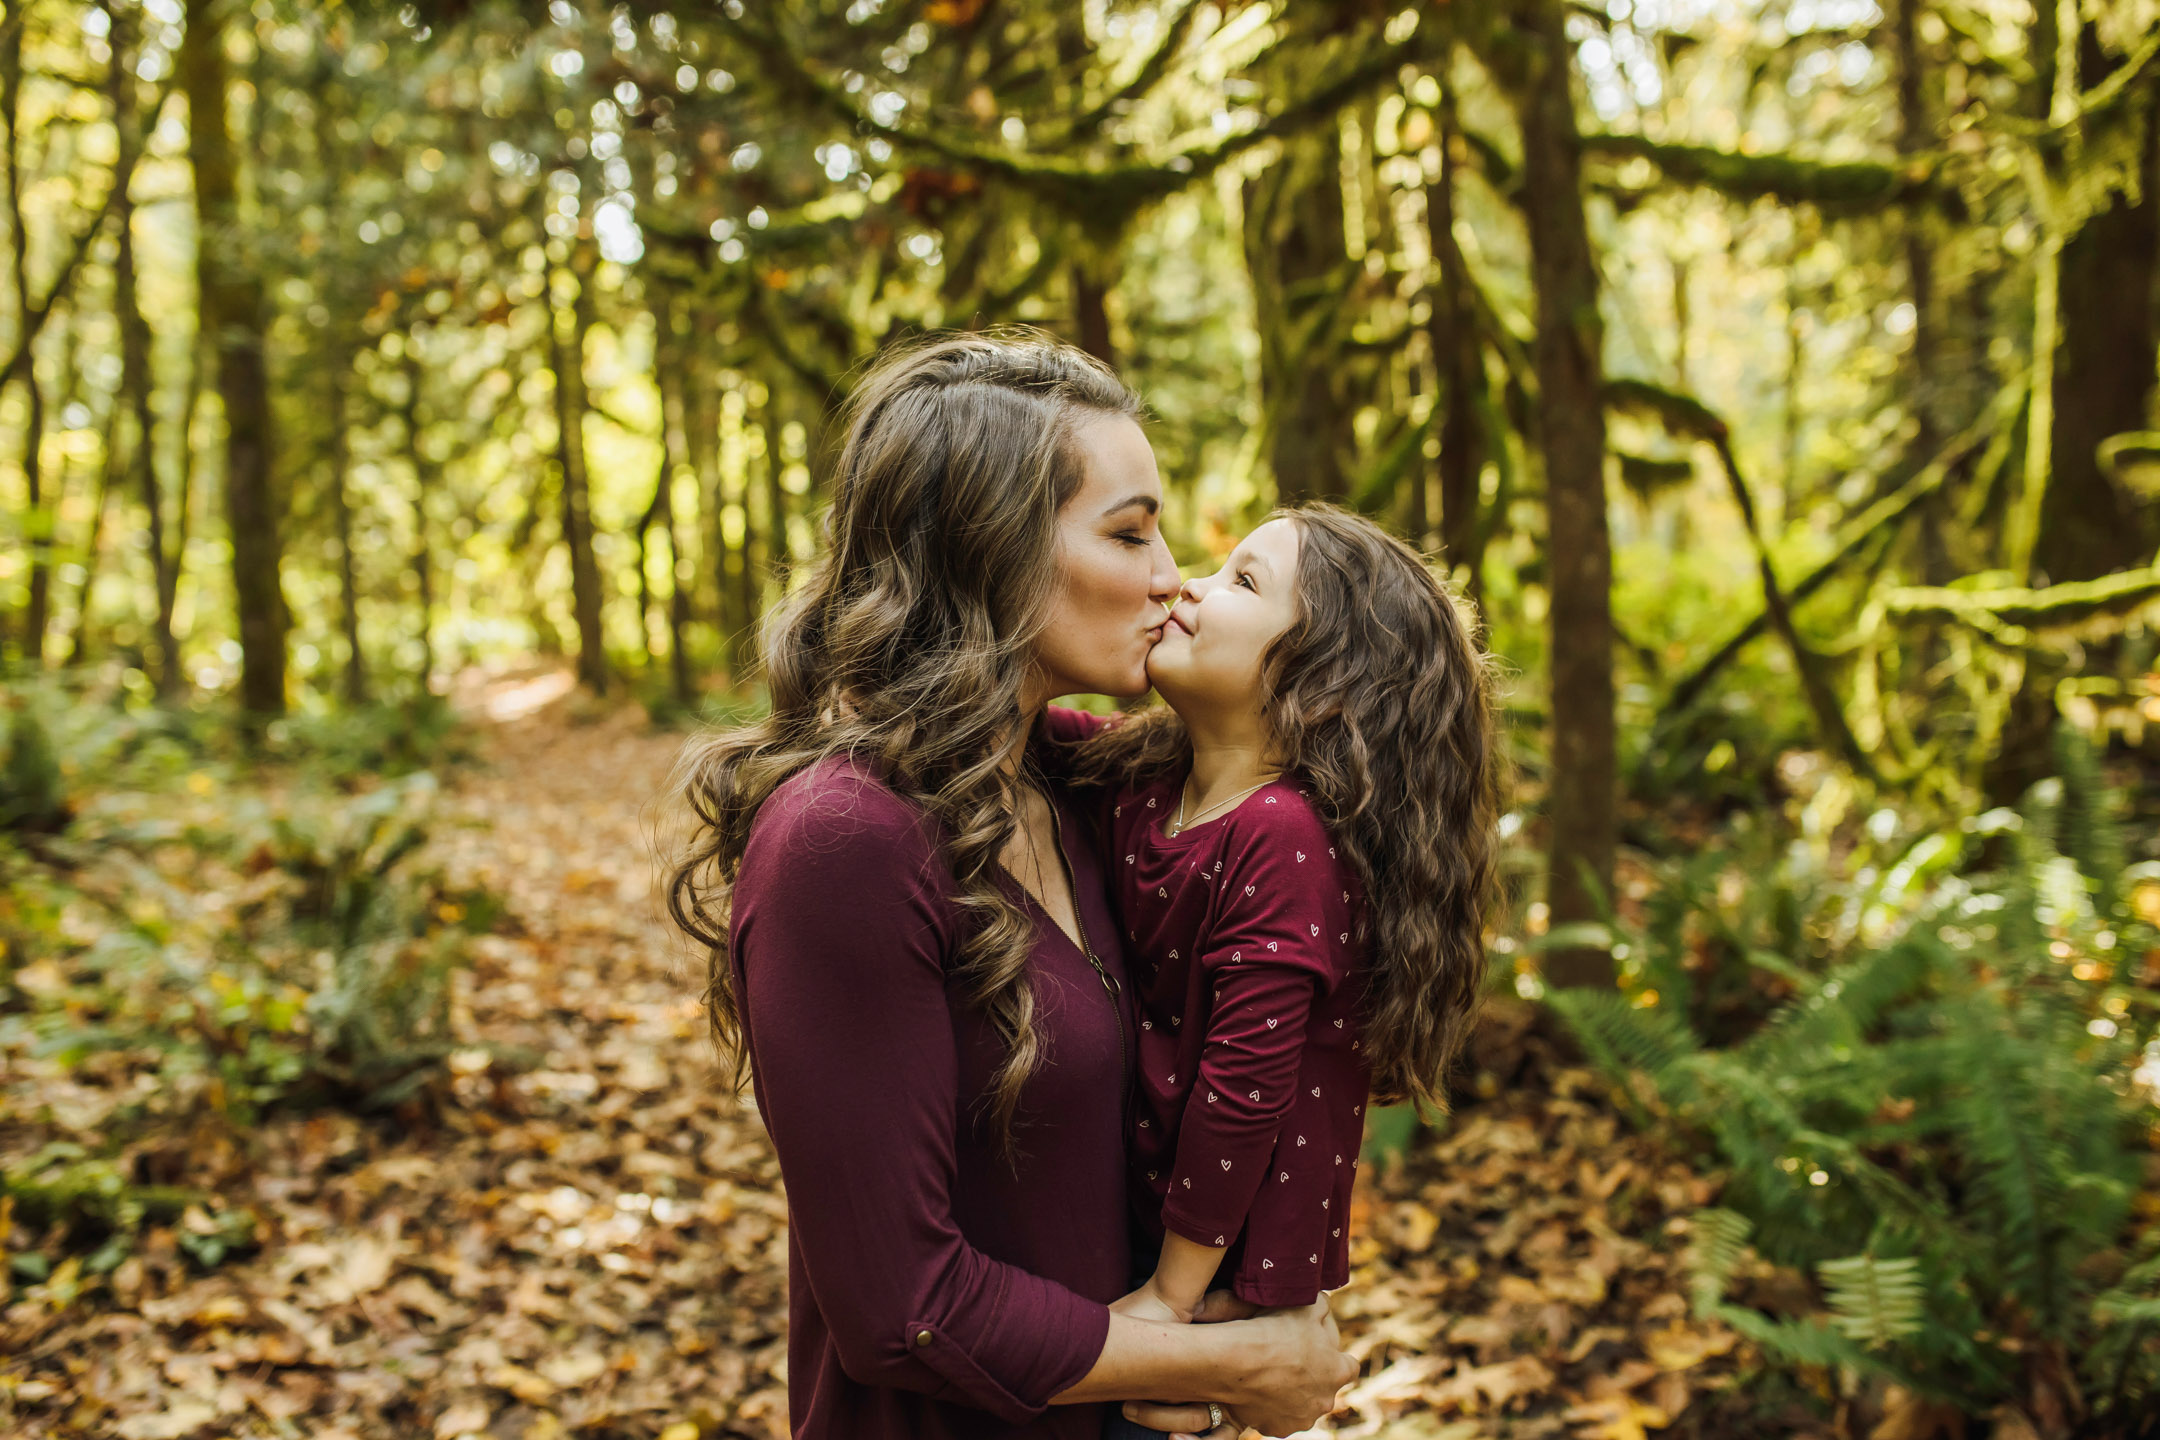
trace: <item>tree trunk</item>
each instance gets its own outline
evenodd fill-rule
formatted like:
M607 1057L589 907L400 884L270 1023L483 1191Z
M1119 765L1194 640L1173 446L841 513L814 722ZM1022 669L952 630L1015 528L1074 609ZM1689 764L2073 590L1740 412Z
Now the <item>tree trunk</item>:
M580 242L571 276L575 288L566 335L563 315L554 315L550 334L562 493L562 532L570 553L574 611L579 632L578 678L595 696L606 693L608 668L604 649L601 582L594 552L586 456L583 441L583 419L587 406L582 364L585 341L592 317L593 258L589 242Z
M683 370L687 452L698 483L705 519L706 564L713 578L715 623L731 684L743 681L751 648L749 636L752 614L747 585L747 515L744 511L744 544L730 547L726 537L726 512L730 502L721 446L722 398L711 351L710 316L702 307L693 307Z
M1454 233L1454 198L1461 140L1456 127L1452 92L1443 92L1439 109L1440 177L1426 191L1431 250L1438 273L1429 298L1431 309L1428 332L1441 392L1435 401L1440 407L1438 474L1442 557L1448 566L1467 569L1467 592L1474 603L1481 597L1482 553L1486 529L1480 518L1481 482L1487 447L1481 416L1489 404L1476 298L1466 260Z
M2149 114L2137 122L2144 126L2138 203L2120 193L2062 246L2058 288L2059 341L2055 356L2046 478L2031 549L2031 584L2074 582L2149 563L2157 542L2148 513L2099 466L2097 447L2112 434L2148 428L2159 344L2153 301L2160 271L2160 127ZM2054 691L2062 666L2034 651L2004 724L1997 752L1984 771L1984 789L1991 805L2015 804L2035 782L2055 773L2051 736L2056 718ZM2087 29L2080 59L2083 84L2099 84L2110 68Z
M194 170L198 244L197 273L201 327L214 349L217 388L226 424L225 508L232 548L232 571L242 652L241 701L255 715L281 714L286 704L286 641L289 619L280 581L280 515L273 484L271 419L260 273L244 251L237 202L237 163L226 112L228 73L217 0L187 0L180 69L189 104L190 152Z
M432 625L434 612L433 573L427 500L435 478L421 440L420 393L424 372L417 350L416 338L408 332L404 354L405 392L401 416L408 461L413 473L412 518L414 537L411 565L417 581L418 615L417 636L422 657L418 668L419 696L424 699L431 693L435 657L432 642Z
M343 697L349 706L366 704L368 685L359 625L356 562L353 550L353 514L347 483L350 464L350 376L354 348L348 339L343 316L332 321L333 331L326 358L328 374L329 473L327 481L339 554L340 620L347 651L343 675Z
M1534 359L1540 387L1536 429L1544 455L1549 530L1552 771L1547 797L1550 838L1547 903L1552 927L1597 920L1610 892L1616 846L1617 792L1610 541L1604 478L1605 452L1598 280L1584 210L1564 6L1557 0L1520 0L1514 15L1527 52L1516 95L1524 146L1524 191L1538 312ZM1600 947L1563 947L1547 955L1546 974L1557 985L1611 985L1612 958Z
M24 526L28 540L28 597L21 648L24 659L34 664L41 660L48 614L54 518L44 503L41 468L45 402L37 378L32 344L25 339L17 348L14 368L0 378L0 390L20 379L27 389L22 462L26 491ZM23 74L23 25L17 13L0 33L0 120L6 127L3 163L10 237L10 269L19 331L26 331L33 308L28 285L27 232L22 206L20 110Z
M1074 312L1074 338L1080 348L1113 367L1117 361L1107 309L1107 298L1112 286L1111 281L1086 260L1074 260L1068 272Z
M177 559L168 548L163 498L156 471L150 364L151 336L138 299L132 222L133 204L128 185L122 183L114 198L117 245L113 268L114 308L121 353L120 393L114 404L125 407L132 420L132 433L117 422L112 428L116 444L126 457L126 482L143 507L152 573L153 605L150 620L153 682L160 697L172 695L181 676L173 629ZM107 87L121 149L115 173L131 177L141 146L137 119L133 11L105 0L111 57Z
M777 593L784 594L792 555L788 522L788 497L782 478L786 463L782 451L785 426L781 408L779 386L769 384L764 418L766 502L766 571Z
M665 302L655 307L656 335L656 374L662 407L664 513L669 544L670 576L667 616L672 697L685 707L694 699L694 681L686 641L690 618L690 598L694 582L689 559L693 546L686 542L695 529L691 518L680 515L673 499L678 476L694 475L687 440L687 411L683 394L685 359L675 303Z
M1353 415L1333 343L1340 329L1350 265L1345 245L1340 135L1331 118L1316 125L1314 132L1285 141L1281 158L1245 186L1244 244L1255 297L1266 442L1279 503L1289 505L1308 499L1345 500L1349 492L1349 467L1355 452Z

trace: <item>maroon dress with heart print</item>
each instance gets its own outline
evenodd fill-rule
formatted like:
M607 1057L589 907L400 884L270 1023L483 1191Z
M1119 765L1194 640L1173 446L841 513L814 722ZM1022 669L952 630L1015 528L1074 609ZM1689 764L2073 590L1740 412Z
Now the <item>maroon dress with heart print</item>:
M1260 788L1224 815L1165 835L1182 787L1182 775L1123 790L1109 800L1104 837L1112 889L1124 928L1140 1020L1137 1087L1127 1144L1138 1219L1158 1235L1164 1228L1202 1244L1232 1246L1223 1270L1239 1297L1265 1306L1301 1305L1346 1282L1348 1214L1370 1080L1358 1026L1365 986L1359 925L1362 887L1295 776ZM1058 709L1045 726L1052 740L1076 740L1103 722Z

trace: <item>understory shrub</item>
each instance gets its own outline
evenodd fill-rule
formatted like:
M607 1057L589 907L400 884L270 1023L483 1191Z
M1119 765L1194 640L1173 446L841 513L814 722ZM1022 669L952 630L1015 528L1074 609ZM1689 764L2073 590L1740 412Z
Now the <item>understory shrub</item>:
M68 784L69 824L32 834L0 826L0 1070L20 1101L0 1127L0 1202L19 1220L64 1227L74 1244L97 1244L90 1269L115 1265L143 1221L182 1218L182 1246L207 1264L243 1242L253 1223L188 1186L187 1149L207 1126L231 1138L273 1109L326 1106L376 1113L426 1100L452 1049L452 982L474 935L496 926L502 908L488 892L458 888L429 860L424 844L435 813L436 779L424 769L372 782L340 764L327 775L269 767L236 788L188 737L184 721L64 717L39 764ZM13 1257L18 1271L43 1265L34 1252ZM93 792L79 783L93 772L109 782ZM114 772L136 783L112 789Z
M2092 768L2066 752L2063 777L2036 788L2022 812L1992 811L1961 833L1925 835L1836 883L1798 857L1747 853L1674 864L1638 927L1614 926L1626 978L1619 992L1554 991L1546 997L1640 1118L1708 1151L1728 1176L1719 1208L1695 1221L1696 1306L1753 1338L1771 1360L1833 1376L1868 1377L1979 1415L2009 1404L2032 1416L2124 1424L2160 1400L2160 1192L2153 1173L2160 1063L2160 864L2128 865ZM1742 1280L1766 1262L1812 1276L1817 1303L1812 1313L1776 1313L1748 1301ZM1779 998L1751 1019L1729 994L1742 989Z

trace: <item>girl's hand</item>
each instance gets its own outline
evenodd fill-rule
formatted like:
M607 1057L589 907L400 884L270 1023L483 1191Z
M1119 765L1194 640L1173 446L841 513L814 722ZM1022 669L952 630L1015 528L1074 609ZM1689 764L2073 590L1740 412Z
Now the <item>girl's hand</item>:
M1107 1307L1114 1312L1142 1319L1179 1324L1190 1323L1194 1317L1192 1313L1182 1311L1163 1297L1150 1281Z

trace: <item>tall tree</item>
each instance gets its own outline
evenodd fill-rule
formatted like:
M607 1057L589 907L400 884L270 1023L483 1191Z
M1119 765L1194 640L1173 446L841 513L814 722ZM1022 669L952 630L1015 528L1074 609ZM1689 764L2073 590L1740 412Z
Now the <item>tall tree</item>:
M239 640L242 652L241 701L246 710L258 715L281 714L286 704L286 641L289 619L281 582L280 508L272 470L273 439L261 272L251 260L238 205L238 160L227 117L229 79L221 0L187 0L180 70L189 105L189 145L195 180L200 327L209 340L226 431L224 489Z
M1285 141L1278 159L1245 185L1245 248L1255 299L1267 451L1280 504L1310 499L1346 500L1355 440L1343 372L1332 361L1332 342L1348 323L1344 299L1355 272L1346 253L1340 141L1331 116L1311 132Z
M1498 69L1513 91L1523 144L1522 202L1528 224L1537 320L1534 359L1539 388L1535 427L1543 451L1548 520L1551 734L1551 774L1547 792L1549 917L1554 927L1597 920L1609 895L1617 843L1616 703L1611 602L1612 555L1606 503L1601 319L1596 265L1585 220L1566 7L1558 0L1518 0L1511 10L1515 33L1501 44ZM1611 984L1611 955L1599 947L1565 946L1547 955L1547 977L1559 985Z
M23 621L22 655L32 663L42 659L49 604L54 517L43 495L42 454L45 423L43 394L37 375L29 321L33 310L28 271L28 228L22 203L24 42L25 26L19 8L0 25L0 121L6 127L4 155L0 155L0 173L4 173L10 244L10 270L19 338L13 364L0 378L0 391L20 379L27 395L22 450L29 560L28 602Z
M134 228L135 208L128 182L142 148L143 129L137 122L137 55L135 15L131 8L102 0L99 7L106 18L110 51L107 88L120 148L114 199L115 253L113 265L113 309L120 342L120 393L114 405L125 408L125 423L111 426L115 455L124 457L128 484L143 510L152 586L149 614L153 682L160 696L173 696L181 675L173 624L180 556L168 547L164 497L157 470L150 362L151 334L139 300Z
M594 312L593 290L596 255L589 240L573 242L571 263L556 270L554 280L570 291L568 306L551 303L549 334L561 493L561 529L570 560L574 613L581 643L577 667L580 682L595 695L606 694L609 676L602 625L602 587L594 549L589 477L582 422L588 408L583 359Z
M1447 565L1467 569L1467 589L1473 601L1481 597L1485 527L1479 515L1480 487L1488 447L1484 421L1490 402L1480 330L1478 300L1465 256L1455 234L1455 198L1463 139L1456 117L1454 91L1444 85L1438 102L1439 177L1426 186L1427 220L1435 272L1429 291L1428 339L1440 389L1435 403L1440 407L1438 471L1442 552Z

